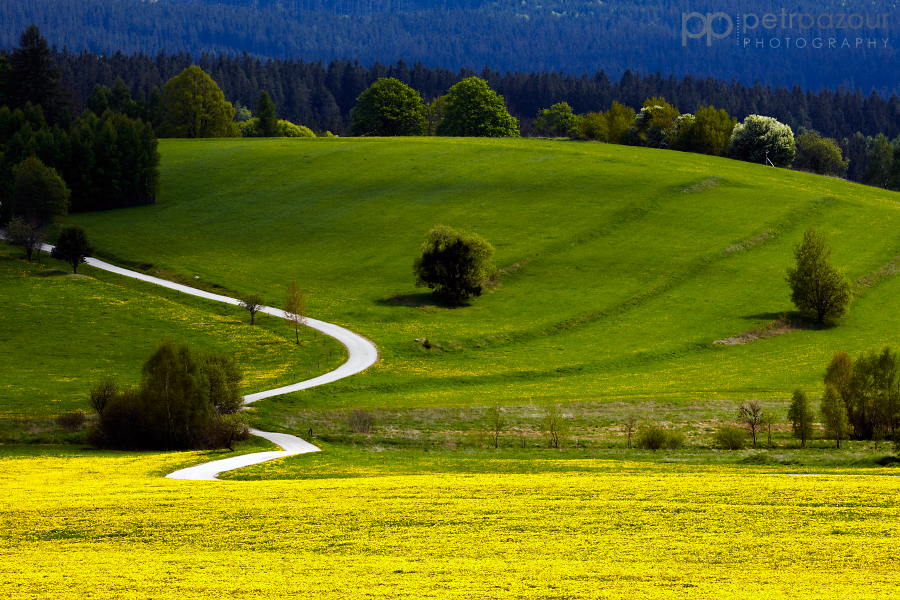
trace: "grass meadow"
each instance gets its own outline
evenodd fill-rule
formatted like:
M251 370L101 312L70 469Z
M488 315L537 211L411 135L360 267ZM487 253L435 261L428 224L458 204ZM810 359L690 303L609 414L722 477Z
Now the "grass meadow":
M286 324L269 318L250 328L246 313L83 267L84 278L68 278L59 263L26 264L20 251L0 244L0 410L8 431L0 441L0 557L0 598L675 598L896 598L899 470L892 445L851 440L839 451L820 438L800 450L784 421L759 438L759 449L716 450L712 435L722 423L734 422L738 402L757 398L784 418L789 394L799 386L817 398L825 365L838 349L853 354L899 341L900 278L892 277L900 251L900 195L843 181L698 155L563 140L406 139L161 140L163 190L154 206L68 216L65 222L84 224L102 259L231 295L255 291L279 307L293 278L304 289L310 316L350 328L377 343L381 361L365 372L320 388L260 401L249 412L256 427L306 436L323 451L240 469L215 482L171 481L163 474L224 453L121 453L90 450L57 433L39 435L40 421L65 410L85 409L87 386L100 375L136 384L141 364L162 336L239 356L248 392L308 376L309 365L331 368L344 358L327 340L306 338L298 349ZM794 316L784 275L795 245L810 225L831 238L834 262L857 284L851 311L837 327L799 326L789 332L744 344L715 344ZM457 309L442 306L413 284L412 263L426 232L438 223L479 233L494 245L502 277L482 296ZM678 450L628 450L623 423L631 416L682 432L686 443ZM557 402L572 429L561 449L550 449L542 429L543 410ZM497 404L507 421L494 449L487 407ZM348 418L361 408L375 419L367 432L351 431ZM254 439L239 452L267 445Z
M733 347L712 343L757 328L793 311L784 274L803 231L811 225L831 238L835 262L854 281L873 274L900 255L900 195L839 180L705 156L601 144L528 139L502 140L416 138L412 139L350 139L162 141L164 189L156 206L68 217L87 228L104 258L214 283L237 292L260 291L277 303L293 278L306 290L310 314L349 327L377 342L383 360L366 373L325 388L282 398L290 407L406 407L539 401L660 401L680 403L712 399L787 398L795 387L818 390L824 365L838 349L853 353L898 342L900 278L884 277L875 285L861 288L848 317L836 328L800 331ZM437 306L427 290L414 288L411 265L426 231L439 223L479 233L496 247L495 264L507 271L496 288L459 309ZM414 341L419 337L433 342L430 351Z

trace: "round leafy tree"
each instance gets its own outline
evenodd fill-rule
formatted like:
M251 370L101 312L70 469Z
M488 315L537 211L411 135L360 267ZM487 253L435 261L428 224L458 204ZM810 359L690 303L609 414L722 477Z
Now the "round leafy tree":
M55 217L66 215L71 194L64 181L54 169L46 166L36 157L32 155L18 165L13 174L13 188L8 209L11 216L35 219L42 225L52 222Z
M748 115L743 122L735 127L728 147L728 153L731 158L744 161L765 164L767 158L775 167L785 167L790 166L794 158L796 149L792 129L774 118L757 115Z
M85 258L91 256L94 249L86 234L84 228L78 225L71 225L65 227L62 231L51 253L52 258L67 261L73 268L73 272L77 274L77 266L82 263L86 262Z
M442 119L436 129L436 134L440 136L475 137L519 137L518 121L508 113L503 97L496 94L485 81L477 77L469 77L451 87L445 97Z
M163 91L163 104L166 111L163 124L163 130L168 137L199 138L232 137L236 135L236 128L232 127L235 111L231 103L225 101L224 94L215 82L201 69L195 65L187 68L165 84Z
M423 254L413 262L417 287L427 287L434 290L435 295L451 303L460 303L472 296L480 296L485 282L494 270L491 260L495 249L486 241L478 235L455 230L445 226L438 226L429 231L421 249Z
M579 123L579 117L574 114L570 106L566 102L554 104L550 108L539 111L538 116L534 122L535 129L542 135L554 137L563 137L576 135Z
M800 311L815 318L818 323L823 323L827 319L834 320L846 313L851 299L851 289L843 274L831 264L831 248L826 238L810 228L805 234L802 242L794 248L796 267L788 268L786 278L792 290L791 299Z
M351 123L350 134L356 136L396 136L421 135L427 132L427 124L423 102L419 93L403 83L393 78L381 78L374 83L357 98L358 104L350 111Z
M813 130L796 137L796 155L792 165L794 169L814 172L815 173L843 177L848 170L849 160L843 157L842 151L834 139L821 137L818 131Z

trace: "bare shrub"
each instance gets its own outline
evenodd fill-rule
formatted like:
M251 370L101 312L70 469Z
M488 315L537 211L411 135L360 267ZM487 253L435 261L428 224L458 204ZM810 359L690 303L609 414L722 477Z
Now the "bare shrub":
M355 433L366 434L370 433L375 423L375 418L373 414L363 410L354 410L349 416L348 420L350 429Z
M83 427L86 421L85 413L79 412L70 412L60 415L56 419L56 424L63 429L72 432L77 431Z

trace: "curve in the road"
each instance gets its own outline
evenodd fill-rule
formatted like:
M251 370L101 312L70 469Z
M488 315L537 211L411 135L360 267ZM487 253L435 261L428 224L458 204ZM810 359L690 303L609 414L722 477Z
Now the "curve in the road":
M378 359L378 348L370 341L355 333L337 325L308 318L306 325L340 341L348 350L348 360L336 369L313 379L244 396L244 403L248 404L265 398L302 390L333 382L360 372L375 364ZM296 454L319 451L317 447L293 435L250 430L252 434L262 437L278 445L283 450L249 454L210 462L170 473L167 477L172 479L215 480L219 473ZM119 267L94 258L85 258L86 264L96 268L157 285L202 298L239 306L239 301L233 298L200 290ZM279 318L287 318L283 310L264 306L260 311ZM44 244L43 249L51 253L53 246Z

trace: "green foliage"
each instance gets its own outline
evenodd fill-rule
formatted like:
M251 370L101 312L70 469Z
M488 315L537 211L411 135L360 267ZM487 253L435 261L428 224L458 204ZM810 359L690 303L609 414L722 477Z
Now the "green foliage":
M356 136L395 136L422 135L427 132L428 124L425 118L425 109L420 94L403 83L393 78L381 78L374 83L358 97L357 104L350 112L351 121L350 134Z
M830 138L822 138L818 131L812 130L796 137L796 153L792 167L798 170L810 171L819 174L841 177L846 175L850 160L843 158L842 152L836 141Z
M837 448L840 448L841 441L848 439L853 432L853 428L849 421L847 410L844 400L839 393L834 387L827 385L820 404L820 412L822 420L822 424L825 430L826 437L835 441Z
M485 282L495 269L491 262L495 249L480 236L460 231L441 225L429 231L421 248L421 256L416 259L413 266L417 287L427 287L434 290L434 294L451 303L461 303L471 296L480 296Z
M506 426L506 417L498 403L490 407L487 412L488 426L492 439L495 450L499 448L499 442L500 434ZM560 427L566 427L567 423L558 423L558 411L554 411L554 415L551 419L549 413L544 417L555 422L547 423L554 431L558 442L560 438L561 431Z
M855 436L864 439L876 439L879 435L883 438L885 433L892 433L897 431L900 418L900 361L896 352L886 346L880 353L873 350L860 354L852 364L852 372L849 383L849 393L845 400L849 421Z
M879 187L886 188L890 186L894 149L890 142L884 134L880 133L870 142L867 154L866 168L862 178L862 182Z
M714 442L716 446L722 449L733 451L743 449L746 439L746 433L745 429L739 426L726 424L719 427L714 436Z
M17 216L34 219L42 225L46 225L53 221L55 217L67 214L70 193L65 183L56 170L46 166L33 154L17 166L14 172L14 179L9 211L11 216Z
M77 273L77 269L78 265L85 262L85 258L89 257L93 254L94 248L89 240L83 227L79 225L70 225L63 228L51 253L52 258L67 261L73 268L73 273Z
M278 121L275 106L266 90L261 91L257 103L256 114L259 129L263 137L274 137L278 135Z
M627 139L628 131L634 123L636 116L635 110L628 106L613 101L610 110L605 114L607 122L608 142L615 144L623 144L627 143Z
M656 450L665 448L670 449L676 449L682 445L684 440L683 434L673 431L654 423L647 423L642 425L638 428L635 440L636 447L643 449Z
M832 321L838 319L847 312L852 295L850 286L843 274L831 264L831 248L826 238L810 227L805 233L803 241L794 248L796 267L788 267L786 279L791 288L791 300L802 313L814 317L818 323L824 323L826 319Z
M737 124L737 119L732 117L723 109L717 110L711 106L699 108L694 115L682 115L675 123L675 134L672 149L690 152L719 156L725 156L734 129Z
M197 66L192 65L166 83L163 90L163 105L165 112L163 131L166 137L199 138L234 137L236 133L232 125L235 112L233 106L224 100L224 94L215 82Z
M605 142L609 140L608 124L603 112L591 112L581 116L578 120L576 133L579 137L585 139Z
M577 115L573 114L571 107L567 103L564 102L555 104L548 109L544 109L539 112L534 124L536 131L542 135L553 137L563 137L572 136L577 133L580 119Z
M508 113L503 97L496 94L485 81L477 77L469 77L451 87L445 97L443 111L443 117L436 129L436 134L440 136L465 137L519 137L518 121Z
M734 159L761 164L766 164L767 159L776 167L789 167L794 159L796 149L793 134L791 128L771 117L756 115L750 115L734 128L728 147L728 155Z
M109 378L90 389L91 406L99 416L89 438L95 446L123 449L175 449L231 447L234 441L248 438L247 425L244 416L235 414L242 403L236 386L240 379L240 372L231 358L214 355L199 355L184 344L177 345L165 339L145 362L141 370L142 378L139 388L120 391Z
M296 125L284 120L277 120L276 133L274 137L316 137L315 133L307 127L300 125ZM254 117L245 121L236 123L242 137L265 137L261 128L260 122L258 118Z
M277 120L278 136L281 137L289 137L298 138L302 137L309 138L316 137L314 132L310 129L302 125L298 125L285 120Z
M626 136L629 144L655 148L664 148L669 147L673 144L676 133L676 121L681 113L662 98L653 97L646 100L641 110L636 116L633 124L628 130Z
M815 416L812 410L807 396L804 391L798 389L793 392L791 403L789 407L787 417L791 423L794 437L801 440L801 447L805 447L807 440L811 439L814 430L813 425Z

